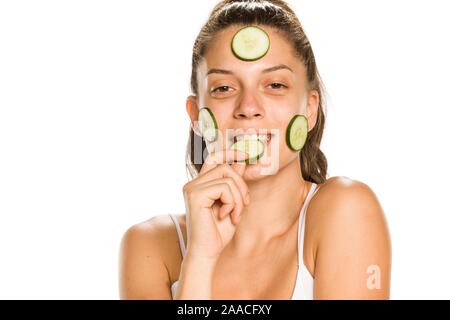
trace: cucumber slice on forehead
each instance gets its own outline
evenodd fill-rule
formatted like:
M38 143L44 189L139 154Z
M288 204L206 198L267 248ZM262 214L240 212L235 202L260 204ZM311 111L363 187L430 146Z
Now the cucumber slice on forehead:
M214 142L217 140L218 136L218 127L217 122L213 114L209 108L205 107L201 109L200 110L198 116L199 128L200 132L204 139L208 141L209 142Z
M257 60L263 57L268 52L270 45L270 39L268 35L265 31L258 27L252 26L248 26L238 31L234 36L232 42L232 49L234 53L239 59L247 61L252 61Z
M286 136L287 143L290 148L295 151L299 151L303 148L307 138L308 132L308 122L305 116L301 115L297 115L293 117L288 126Z
M244 160L235 160L238 162L243 162L245 161L248 165L248 163L253 162L259 159L264 153L264 143L259 140L260 139L250 137L246 137L242 140L240 140L234 143L233 144L230 148L232 150L237 150L248 153L249 155L248 159Z

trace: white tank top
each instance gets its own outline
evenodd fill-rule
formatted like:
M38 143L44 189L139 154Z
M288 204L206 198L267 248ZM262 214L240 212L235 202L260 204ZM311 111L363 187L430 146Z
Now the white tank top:
M307 196L300 213L298 232L298 240L297 244L299 261L298 262L298 268L296 282L293 294L291 298L293 300L313 300L313 292L314 280L303 262L303 250L305 222L306 210L311 199L320 188L316 188L317 184L313 183ZM186 251L183 236L177 220L172 214L169 214L175 225L177 231L180 244L181 252L183 259L184 259ZM172 298L173 298L178 287L178 280L171 285Z

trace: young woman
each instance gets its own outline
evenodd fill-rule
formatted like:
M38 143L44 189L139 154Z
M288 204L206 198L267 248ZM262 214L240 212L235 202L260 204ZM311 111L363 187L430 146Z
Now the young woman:
M188 146L187 163L192 179L182 187L187 213L159 215L129 228L123 236L120 255L120 298L125 299L388 299L390 287L391 249L389 232L382 208L374 192L364 183L345 177L326 178L328 160L319 149L325 122L323 97L324 93L311 46L294 12L283 0L224 0L215 7L195 42L192 62L191 95L187 98L186 108L192 122ZM246 60L235 53L231 44L236 34L246 26L254 26L264 31L270 40L270 47L264 55L253 60ZM228 129L242 129L244 133L266 129L269 134L262 137L267 151L256 163L241 162L250 155L241 151L227 152L234 140L224 133ZM207 106L216 119L222 149L215 149L200 163L195 163L193 149L196 139L201 139L202 153L208 145L197 125L199 110ZM306 116L308 126L307 139L301 151L294 151L288 145L286 135L290 121L298 114ZM268 167L276 168L269 174L263 172Z

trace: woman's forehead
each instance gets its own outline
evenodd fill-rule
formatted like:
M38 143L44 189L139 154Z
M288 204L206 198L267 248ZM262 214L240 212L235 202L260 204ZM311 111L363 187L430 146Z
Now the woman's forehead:
M302 73L302 63L294 54L294 49L287 39L283 36L275 29L265 26L258 26L266 32L270 39L270 46L269 50L265 56L255 61L244 61L235 56L232 50L231 44L234 36L243 26L231 26L217 33L211 42L200 65L201 72L206 76L209 69L244 70L249 71L266 69L278 65L285 65L289 67L293 70Z

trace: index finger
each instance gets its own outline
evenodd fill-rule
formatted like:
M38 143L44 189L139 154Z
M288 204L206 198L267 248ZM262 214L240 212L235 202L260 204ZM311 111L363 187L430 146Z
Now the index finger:
M247 205L248 203L247 197L248 193L248 186L243 178L241 173L239 173L227 164L222 164L209 171L204 173L203 175L199 176L195 179L196 183L197 184L209 182L219 179L227 178L231 178L232 180L239 190L243 200ZM245 169L245 162L243 165Z

